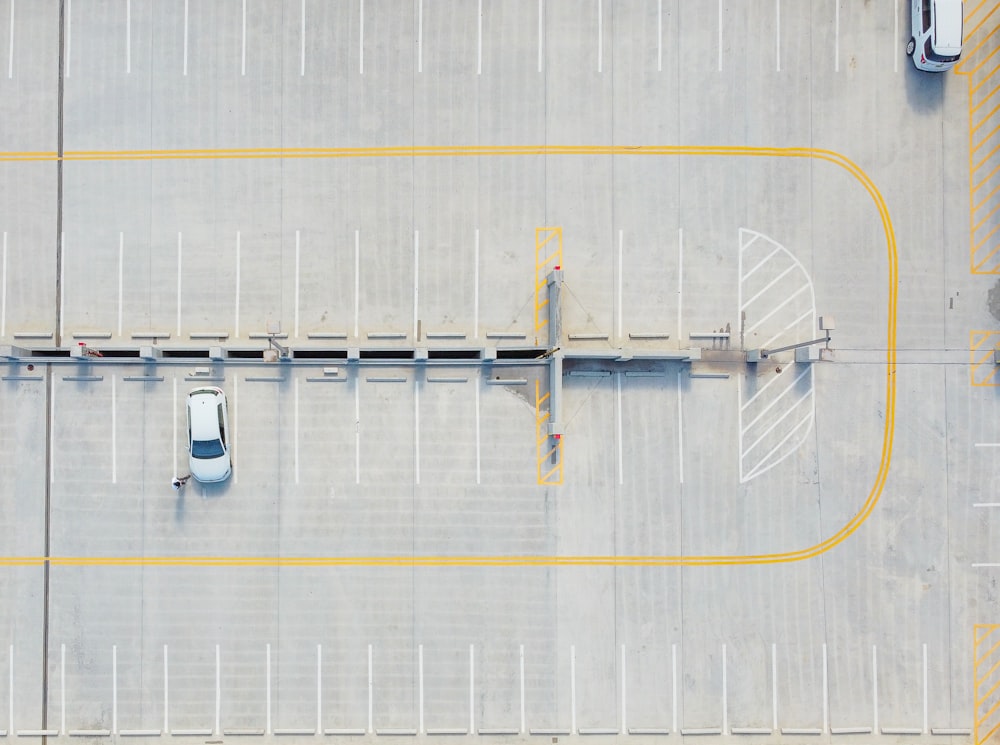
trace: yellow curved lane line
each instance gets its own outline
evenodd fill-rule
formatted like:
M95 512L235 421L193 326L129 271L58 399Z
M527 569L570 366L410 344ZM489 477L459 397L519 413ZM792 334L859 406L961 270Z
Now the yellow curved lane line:
M892 456L896 394L896 328L898 265L897 247L888 208L873 181L859 166L835 151L814 148L715 146L537 146L486 146L359 148L279 148L196 150L67 151L62 160L156 160L277 158L430 157L546 155L630 155L812 158L837 165L853 176L871 197L884 229L888 262L888 302L886 376L886 413L879 467L874 484L860 510L834 534L813 546L793 551L749 555L639 556L555 556L476 556L246 557L181 556L147 557L11 557L0 559L3 565L98 566L259 566L472 567L575 566L699 566L791 563L815 557L842 543L862 525L876 507L886 481ZM57 154L0 153L0 160L58 160Z

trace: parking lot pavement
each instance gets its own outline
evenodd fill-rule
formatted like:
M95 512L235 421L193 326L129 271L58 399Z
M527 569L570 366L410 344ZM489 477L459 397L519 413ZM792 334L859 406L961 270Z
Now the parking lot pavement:
M995 319L989 300L994 165L983 141L994 135L982 62L995 46L987 3L966 3L970 69L939 76L917 74L902 50L910 28L906 4L726 2L575 3L558 0L380 6L372 3L0 2L0 122L0 202L0 342L13 346L0 387L0 524L6 537L0 595L0 701L7 701L6 736L467 735L806 735L980 739L995 723L977 707L976 690L996 690L987 652L995 615ZM229 396L233 476L224 484L169 487L186 469L184 396L209 381ZM561 267L561 349L549 349L547 295L537 285ZM267 330L294 358L264 365ZM444 364L392 357L427 348L453 357ZM564 367L558 398L550 388L544 351ZM65 359L81 341L106 357ZM825 336L807 352L763 352ZM640 359L651 351L689 357L687 362Z

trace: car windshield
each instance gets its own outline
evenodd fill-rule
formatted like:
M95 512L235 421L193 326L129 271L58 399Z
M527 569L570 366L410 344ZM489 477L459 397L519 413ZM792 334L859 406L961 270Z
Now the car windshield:
M218 439L212 440L194 440L192 443L192 448L191 452L193 457L201 459L215 458L223 456L225 452L222 442Z

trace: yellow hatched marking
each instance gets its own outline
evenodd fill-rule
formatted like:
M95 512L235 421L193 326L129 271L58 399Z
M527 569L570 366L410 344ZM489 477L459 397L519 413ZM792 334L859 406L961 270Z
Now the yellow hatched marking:
M547 276L551 270L562 266L562 227L537 227L535 231L535 283L534 288L535 310L535 331L537 332L548 323L548 309ZM548 245L554 242L554 246Z
M1000 729L1000 699L997 695L997 690L1000 685L1000 631L1000 625L992 624L977 624L974 628L973 668L974 672L974 745L983 745L1000 741L996 736Z
M549 437L547 425L550 419L550 410L542 407L549 401L550 393L541 394L541 388L540 381L536 380L535 385L536 450L537 466L537 482L541 485L561 485L563 481L562 440Z
M1000 105L994 95L1000 87L1000 18L999 5L993 0L966 2L966 34L962 60L954 71L967 78L970 217L970 273L987 275L1000 274L1000 262L996 258L1000 245L995 237L999 224L996 206L997 187L991 186L1000 171L1000 145L995 144L1000 126Z
M972 386L998 386L1000 383L997 379L998 366L994 363L994 349L1000 341L1000 332L972 330L970 334L970 382Z

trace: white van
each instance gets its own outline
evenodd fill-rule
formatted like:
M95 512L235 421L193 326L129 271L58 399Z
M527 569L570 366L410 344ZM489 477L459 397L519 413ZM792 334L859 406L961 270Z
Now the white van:
M912 57L914 65L921 70L937 72L944 71L954 66L961 56L963 39L963 0L912 0L912 35L906 46L906 54Z

